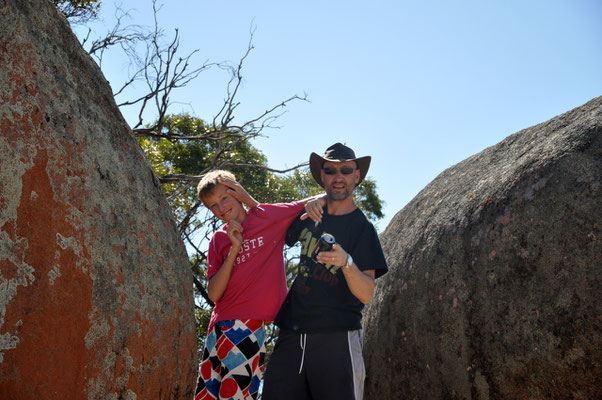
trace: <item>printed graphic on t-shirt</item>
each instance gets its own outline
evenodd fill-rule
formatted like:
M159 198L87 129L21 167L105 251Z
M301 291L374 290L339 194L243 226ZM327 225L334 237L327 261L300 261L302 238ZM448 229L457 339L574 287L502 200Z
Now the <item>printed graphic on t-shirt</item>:
M264 236L258 236L260 237L249 239L245 239L242 244L235 262L236 265L249 260L254 254L256 254L260 247L264 245Z
M340 268L340 266L320 263L311 258L314 250L320 238L313 235L315 234L306 228L304 228L301 232L299 239L302 244L301 255L301 261L299 267L299 276L308 277L311 275L313 279L329 283L329 284L334 285L338 282L338 276L335 275ZM313 266L313 272L311 267L311 266Z

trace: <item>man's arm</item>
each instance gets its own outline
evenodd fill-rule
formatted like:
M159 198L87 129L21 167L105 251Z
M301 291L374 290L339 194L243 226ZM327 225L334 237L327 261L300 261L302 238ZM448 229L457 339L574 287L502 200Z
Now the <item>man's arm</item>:
M219 270L209 279L207 289L209 298L215 303L221 300L228 284L236 258L242 245L242 225L236 221L230 221L228 228L227 233L232 243L230 250L226 259Z
M352 294L360 300L363 304L367 304L373 296L375 284L375 270L369 270L361 271L354 262L352 265L347 268L342 268L343 273ZM342 267L346 265L348 254L340 245L335 244L330 252L320 252L317 257L318 261L323 263Z
M354 262L349 268L343 268L343 273L351 292L364 304L366 304L373 298L375 283L375 270L370 270L360 271Z

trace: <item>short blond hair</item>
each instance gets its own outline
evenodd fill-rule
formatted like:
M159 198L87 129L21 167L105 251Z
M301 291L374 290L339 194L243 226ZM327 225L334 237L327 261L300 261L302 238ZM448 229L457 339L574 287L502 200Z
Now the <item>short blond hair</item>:
M200 200L204 203L204 199L211 194L218 184L221 178L228 178L236 181L234 174L228 171L224 170L213 170L205 175L201 180L197 187L197 194Z

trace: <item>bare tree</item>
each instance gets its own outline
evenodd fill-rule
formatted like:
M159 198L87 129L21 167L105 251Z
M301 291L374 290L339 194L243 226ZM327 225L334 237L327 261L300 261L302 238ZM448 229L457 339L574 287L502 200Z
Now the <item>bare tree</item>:
M158 177L160 182L171 187L167 197L171 205L181 197L190 194L196 184L209 170L219 168L251 168L277 173L285 173L307 165L303 163L287 169L275 169L251 162L236 162L228 155L239 145L264 134L266 130L277 128L276 122L286 110L289 104L298 100L307 101L307 95L294 95L267 108L262 112L241 122L235 116L240 103L238 99L243 81L243 70L246 62L253 49L254 27L250 29L248 42L245 52L237 63L223 62L198 62L198 50L182 55L180 48L180 34L177 29L170 37L160 28L159 17L161 6L153 0L153 25L148 27L126 23L131 13L118 8L115 16L116 20L114 27L101 37L93 38L92 29L88 30L86 37L82 39L82 44L102 68L104 59L113 59L113 50L120 51L128 59L130 74L119 84L112 82L117 100L123 98L135 88L138 95L118 102L119 108L134 107L138 119L132 124L132 132L138 138L164 139L173 142L193 142L212 143L212 159L203 169L193 174L168 173ZM193 135L188 135L172 129L167 121L178 90L188 85L203 72L213 68L226 72L224 99L210 118L206 119L206 129ZM203 283L205 275L206 255L199 243L208 242L218 223L212 214L202 209L200 200L196 200L185 207L173 207L179 232L189 249L195 250L190 262L195 286L204 303L202 308L213 307ZM147 115L152 115L152 120L145 120Z
M153 0L152 4L154 21L152 29L146 28L139 25L125 25L123 21L129 17L129 12L117 8L115 27L103 37L94 40L90 39L91 29L82 41L88 52L96 58L101 67L105 51L118 45L130 61L133 71L114 94L117 98L127 89L142 82L146 89L142 95L118 103L119 107L138 106L138 119L131 131L138 137L153 137L171 140L194 140L213 141L218 145L211 168L242 167L267 169L271 172L284 173L306 165L302 164L283 170L273 169L260 165L232 163L224 155L240 142L260 136L268 128L278 128L273 124L284 112L285 108L292 102L298 100L307 101L307 95L294 95L272 106L261 113L241 123L235 123L235 112L240 103L237 98L243 79L242 71L244 63L253 49L254 28L251 29L247 49L237 64L206 61L199 65L194 65L194 57L199 51L195 50L183 56L179 55L180 37L177 28L171 39L167 40L165 33L160 27L158 17L161 7ZM170 110L171 99L177 89L184 87L209 68L218 68L228 72L230 77L226 87L226 96L220 108L213 116L207 130L200 135L187 136L165 129L164 121ZM182 181L187 182L197 182L206 171L201 171L198 176L178 175L168 175L160 178L162 182ZM153 122L145 121L144 114L152 107ZM226 144L226 137L231 141ZM141 52L139 46L144 48Z

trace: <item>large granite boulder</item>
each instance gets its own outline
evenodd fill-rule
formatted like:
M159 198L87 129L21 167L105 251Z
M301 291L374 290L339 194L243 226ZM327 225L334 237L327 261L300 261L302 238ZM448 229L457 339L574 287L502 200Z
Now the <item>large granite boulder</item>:
M580 107L539 125L524 130L444 171L395 216L381 238L391 272L379 281L374 298L365 311L363 323L366 328L367 399L602 399L601 299L602 295L602 100L601 96Z
M95 63L82 49L64 18L45 0L5 0L0 2L0 387L0 399L192 399L196 369L196 350L191 277L187 257L168 207L152 171L115 104L109 86Z

